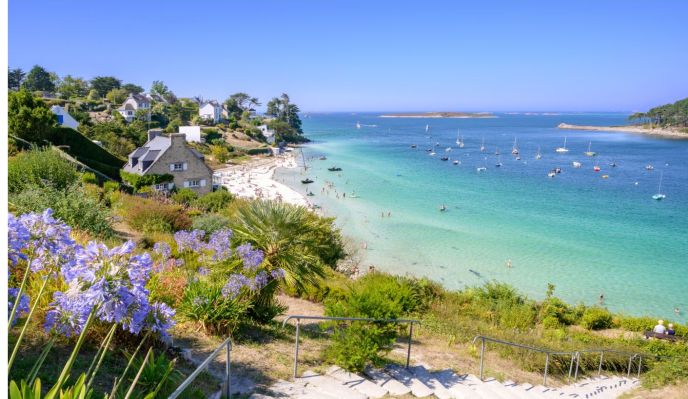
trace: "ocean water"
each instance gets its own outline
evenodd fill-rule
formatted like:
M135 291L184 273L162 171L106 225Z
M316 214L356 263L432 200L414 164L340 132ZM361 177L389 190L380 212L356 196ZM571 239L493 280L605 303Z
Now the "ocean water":
M688 141L668 140L627 133L559 130L555 127L561 122L588 125L616 125L626 123L626 114L571 114L545 115L499 114L493 119L428 119L380 118L378 114L311 114L303 123L305 134L314 141L303 149L309 170L279 169L275 177L300 192L313 191L310 200L321 207L326 215L335 216L344 234L357 243L362 264L395 273L430 277L449 288L479 285L492 280L508 282L533 298L543 298L549 282L556 285L555 294L570 302L597 303L601 292L609 309L635 315L652 315L686 323L688 311ZM655 201L650 197L657 192L661 173L664 201ZM521 158L520 162L510 153L516 138ZM563 145L567 136L568 154L555 153L555 148ZM546 174L557 166L563 171L552 179ZM590 141L597 157L584 156ZM457 128L464 140L464 148L457 147ZM316 182L307 186L299 182L307 176ZM327 167L341 166L342 172L328 172ZM425 151L436 143L436 157ZM583 163L580 169L572 167L573 160ZM482 154L479 149L484 138L486 149ZM651 172L645 169L647 163L655 167ZM539 146L543 158L535 158ZM477 172L477 167L487 167L485 172ZM439 160L446 154L451 161ZM677 306L683 314L674 315ZM448 211L439 212L443 203ZM593 171L595 163L602 171ZM510 258L512 267L505 266Z

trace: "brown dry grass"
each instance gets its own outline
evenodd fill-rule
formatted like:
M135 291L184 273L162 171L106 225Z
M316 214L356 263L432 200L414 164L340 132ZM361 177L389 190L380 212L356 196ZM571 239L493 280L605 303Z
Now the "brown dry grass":
M626 393L618 399L684 399L688 398L688 381L680 384L654 389L647 389L641 387Z

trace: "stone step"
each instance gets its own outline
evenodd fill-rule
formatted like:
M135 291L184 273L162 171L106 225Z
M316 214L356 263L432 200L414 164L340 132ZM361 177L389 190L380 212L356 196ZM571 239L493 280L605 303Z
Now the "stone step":
M418 379L411 372L400 366L394 365L390 365L385 368L385 372L386 372L398 381L411 389L411 393L416 397L422 398L433 395L433 390Z
M435 396L439 399L452 399L456 397L453 393L446 388L434 375L423 366L412 366L409 370L412 374L428 387L431 388Z
M369 367L364 370L364 374L370 378L372 382L379 386L388 391L391 396L399 396L408 394L412 391L410 388L398 381L393 378L388 374L378 369L376 369Z
M340 399L368 399L366 395L344 385L341 382L334 378L326 375L321 375L311 371L307 371L298 379L302 382L305 382L307 387L313 387L318 392Z
M456 397L461 399L465 398L476 399L491 399L491 396L486 396L476 391L475 387L477 384L466 379L467 375L459 375L448 369L433 373L436 379Z
M370 398L376 399L384 397L388 392L388 390L372 382L357 374L349 372L337 366L332 366L327 372L327 374L340 382L345 386L351 389L353 389L365 395Z
M529 399L533 396L529 396L523 389L519 389L519 384L513 381L506 381L502 384L506 392L508 392L509 396L515 399Z

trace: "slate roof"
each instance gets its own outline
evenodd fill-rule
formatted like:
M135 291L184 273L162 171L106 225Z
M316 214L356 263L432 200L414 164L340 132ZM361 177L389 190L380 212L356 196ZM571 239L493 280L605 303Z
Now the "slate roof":
M143 161L152 163L147 167L150 168L166 151L171 145L171 138L168 136L156 136L141 147L138 148L129 154L129 161L123 168L126 172L142 174L147 170L143 168ZM192 148L187 147L193 155L202 160L204 160L204 155ZM131 165L131 158L138 158L138 163L134 166Z

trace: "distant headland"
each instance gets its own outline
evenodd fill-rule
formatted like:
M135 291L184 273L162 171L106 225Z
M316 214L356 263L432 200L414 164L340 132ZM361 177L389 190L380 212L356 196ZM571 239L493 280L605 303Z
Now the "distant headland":
M494 114L487 112L470 113L464 112L426 112L424 113L398 113L386 114L380 115L380 117L387 118L497 118Z
M561 123L558 126L559 129L596 131L621 132L643 134L667 138L682 139L688 139L688 134L678 129L667 127L654 127L654 128L641 125L611 126L598 126L576 125Z

